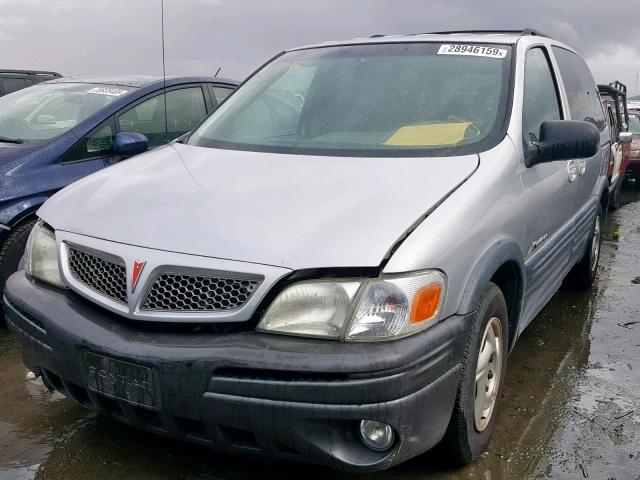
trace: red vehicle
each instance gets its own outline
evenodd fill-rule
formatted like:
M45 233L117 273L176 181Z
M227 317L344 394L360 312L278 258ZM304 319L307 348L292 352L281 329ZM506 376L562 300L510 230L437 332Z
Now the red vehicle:
M620 207L620 193L627 169L630 157L632 134L628 132L629 120L627 105L626 86L617 81L607 85L598 85L599 92L602 100L606 121L611 135L611 151L608 174L609 182L609 207L614 210Z
M640 185L640 110L631 110L629 113L629 131L633 134L633 139L630 145L630 155L629 162L626 173L627 178L634 178L636 185Z

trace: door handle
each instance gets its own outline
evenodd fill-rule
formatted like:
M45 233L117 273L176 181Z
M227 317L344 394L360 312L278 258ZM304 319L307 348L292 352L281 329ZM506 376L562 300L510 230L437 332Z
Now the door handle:
M587 161L585 159L582 159L578 160L578 174L581 176L583 176L586 172Z
M577 178L579 173L579 169L578 162L575 160L571 160L567 163L568 179L570 183L573 183Z

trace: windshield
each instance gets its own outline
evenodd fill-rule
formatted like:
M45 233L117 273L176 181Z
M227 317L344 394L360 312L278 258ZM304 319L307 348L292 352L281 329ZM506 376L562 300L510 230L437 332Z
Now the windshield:
M636 115L630 115L629 118L629 131L633 133L634 137L636 135L640 135L640 117Z
M66 132L112 102L119 97L128 93L132 88L108 85L65 83L35 85L0 98L0 138L27 141L40 141L50 139Z
M252 77L191 135L187 144L216 148L324 155L410 156L463 154L478 151L496 138L504 123L509 84L511 47L507 45L480 45L420 43L397 43L318 48L289 52L277 58Z

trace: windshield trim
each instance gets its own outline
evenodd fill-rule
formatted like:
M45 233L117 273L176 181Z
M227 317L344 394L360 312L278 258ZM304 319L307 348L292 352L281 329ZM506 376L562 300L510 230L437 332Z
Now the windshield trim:
M507 134L512 115L517 57L516 43L491 41L475 42L477 41L455 41L455 43L467 44L500 45L510 47L510 62L505 83L507 90L507 97L501 126L496 124L492 132L479 142L471 144L438 148L404 150L400 149L334 149L324 148L318 149L310 148L300 149L296 147L274 146L217 141L212 140L201 137L197 143L191 143L193 134L201 127L209 117L206 118L188 134L181 143L192 146L217 149L250 152L313 156L338 157L378 157L382 158L409 157L439 157L460 156L477 154L490 150L503 141ZM439 44L446 43L446 39L440 40L422 40L380 41L365 43L353 43L318 45L291 49L282 51L260 66L246 78L233 92L239 91L249 81L265 67L285 54L310 50L350 47L358 47L406 44Z

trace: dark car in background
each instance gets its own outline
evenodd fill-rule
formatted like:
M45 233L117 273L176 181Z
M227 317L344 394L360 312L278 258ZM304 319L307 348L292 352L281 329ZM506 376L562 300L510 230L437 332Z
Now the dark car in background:
M23 70L0 69L0 97L2 96L42 82L61 77L60 73L47 71Z
M620 207L621 191L630 157L630 145L633 137L628 131L629 117L627 106L627 87L618 80L607 85L603 84L598 86L599 93L602 100L606 123L610 133L611 143L611 149L607 174L609 181L609 208L614 210Z
M109 78L79 78L65 77L23 89L0 98L0 295L4 290L4 282L17 268L29 233L35 221L35 211L58 190L87 175L147 149L162 145L188 132L217 107L238 86L235 81L211 77L179 77L166 79L147 77Z
M627 178L635 179L636 186L640 184L640 111L630 111L629 118L629 130L633 135L633 139L631 143L629 165L628 163L626 174Z

